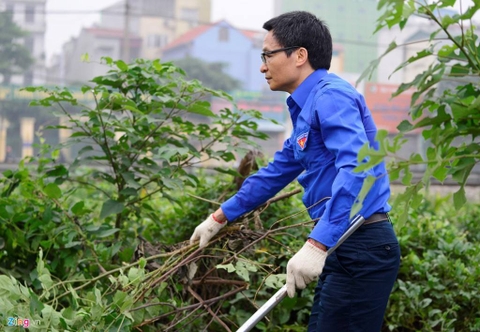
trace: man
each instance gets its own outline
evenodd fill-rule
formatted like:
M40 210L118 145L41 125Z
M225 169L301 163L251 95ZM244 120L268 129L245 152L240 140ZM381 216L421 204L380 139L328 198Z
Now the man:
M306 243L289 261L287 267L287 292L290 297L294 297L296 288L301 289L320 275L309 322L308 331L380 331L386 306L398 271L400 255L398 243L387 214L391 208L388 203L390 193L388 177L383 163L366 172L357 173L353 171L358 164L357 153L366 142L376 147L375 138L377 130L363 97L347 82L328 72L332 55L332 40L327 26L312 14L298 11L281 15L266 22L263 27L268 31L263 42L262 64L260 68L271 90L290 92L287 102L293 125L291 137L284 142L283 149L276 153L272 162L247 179L238 193L228 200L195 229L190 241L200 240L201 248L225 225L262 204L296 178L304 189L303 201L311 217L318 220ZM356 201L364 180L369 174L377 179L364 201L360 213L367 221L331 255L327 258L326 249L333 246L349 226L351 208Z

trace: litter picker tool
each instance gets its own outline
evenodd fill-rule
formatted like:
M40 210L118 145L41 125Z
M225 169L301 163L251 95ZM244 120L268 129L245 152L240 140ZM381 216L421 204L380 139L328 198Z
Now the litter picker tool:
M284 285L262 306L236 331L239 332L248 332L261 320L279 303L284 299L287 294L287 287L288 286ZM328 249L327 256L337 249L343 242L363 224L365 220L362 216L358 215L351 222L349 227L346 232L342 235L334 246Z

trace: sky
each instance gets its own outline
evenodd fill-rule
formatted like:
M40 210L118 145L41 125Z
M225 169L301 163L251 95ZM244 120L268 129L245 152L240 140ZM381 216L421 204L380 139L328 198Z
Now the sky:
M101 20L98 11L112 4L122 0L47 0L46 5L47 17L45 46L46 50L47 62L54 53L60 53L62 45L73 37L78 36L83 27L89 27ZM261 30L262 24L273 16L273 0L212 0L212 21L216 21L225 19L238 28Z

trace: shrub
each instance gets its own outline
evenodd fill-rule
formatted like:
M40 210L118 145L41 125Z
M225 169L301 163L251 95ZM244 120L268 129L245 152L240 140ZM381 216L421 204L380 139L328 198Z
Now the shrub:
M471 203L458 212L443 199L437 199L438 206L433 199L425 202L421 208L409 213L408 222L396 229L401 247L402 257L401 266L396 284L387 310L385 331L480 331L480 296L478 292L478 280L480 280L480 268L477 263L480 258L480 246L477 240L480 229L478 222L479 206Z

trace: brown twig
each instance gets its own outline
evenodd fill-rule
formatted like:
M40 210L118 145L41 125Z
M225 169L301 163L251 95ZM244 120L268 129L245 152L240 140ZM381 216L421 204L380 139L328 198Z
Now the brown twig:
M270 229L263 234L258 238L253 241L244 247L240 249L240 250L230 257L222 262L222 264L226 264L232 261L233 260L238 258L238 255L247 250L273 233L279 232L288 229L296 227L305 225L311 223L311 221L307 221L309 222L304 222L292 225L285 226L274 229ZM205 276L211 274L215 269L216 271L216 267L213 267L205 273ZM222 237L226 235L224 234L223 233Z
M210 307L209 305L205 304L203 299L201 298L199 294L194 291L189 285L187 288L187 289L190 293L191 294L201 303L212 317L213 318L222 326L229 332L231 332L231 331L227 325L216 315Z
M202 249L198 248L170 270L167 272L163 274L152 282L147 285L140 294L135 300L134 302L136 302L141 299L142 299L146 292L150 289L154 287L166 279L171 275L177 271L183 266L188 264L200 253Z
M215 319L212 317L210 321L206 324L205 329L205 331L208 331L209 326L212 324ZM215 311L215 314L219 314L218 313L222 307L222 303L221 305L220 303ZM222 302L223 304L223 301Z
M240 287L239 287L220 296L219 296L212 298L203 301L203 304L201 303L194 304L179 308L177 308L173 311L169 312L145 321L135 327L139 327L143 326L148 325L157 321L174 313L179 312L186 311L192 309L196 309L200 308L204 304L208 304L216 302L222 299L224 299L236 294L237 293L241 292L247 288L247 285Z
M226 285L246 286L247 284L246 282L237 280L232 280L224 279L216 277L212 277L208 278L196 279L192 281L192 285L212 284L221 285L219 284Z
M295 190L289 192L281 195L278 195L270 199L265 203L262 205L269 205L283 199L288 198L301 192L303 190L299 189L295 189Z
M176 308L175 306L170 303L164 302L156 302L154 303L149 303L133 308L129 310L131 312L147 308L148 307L159 305L163 305L173 307L171 308Z

